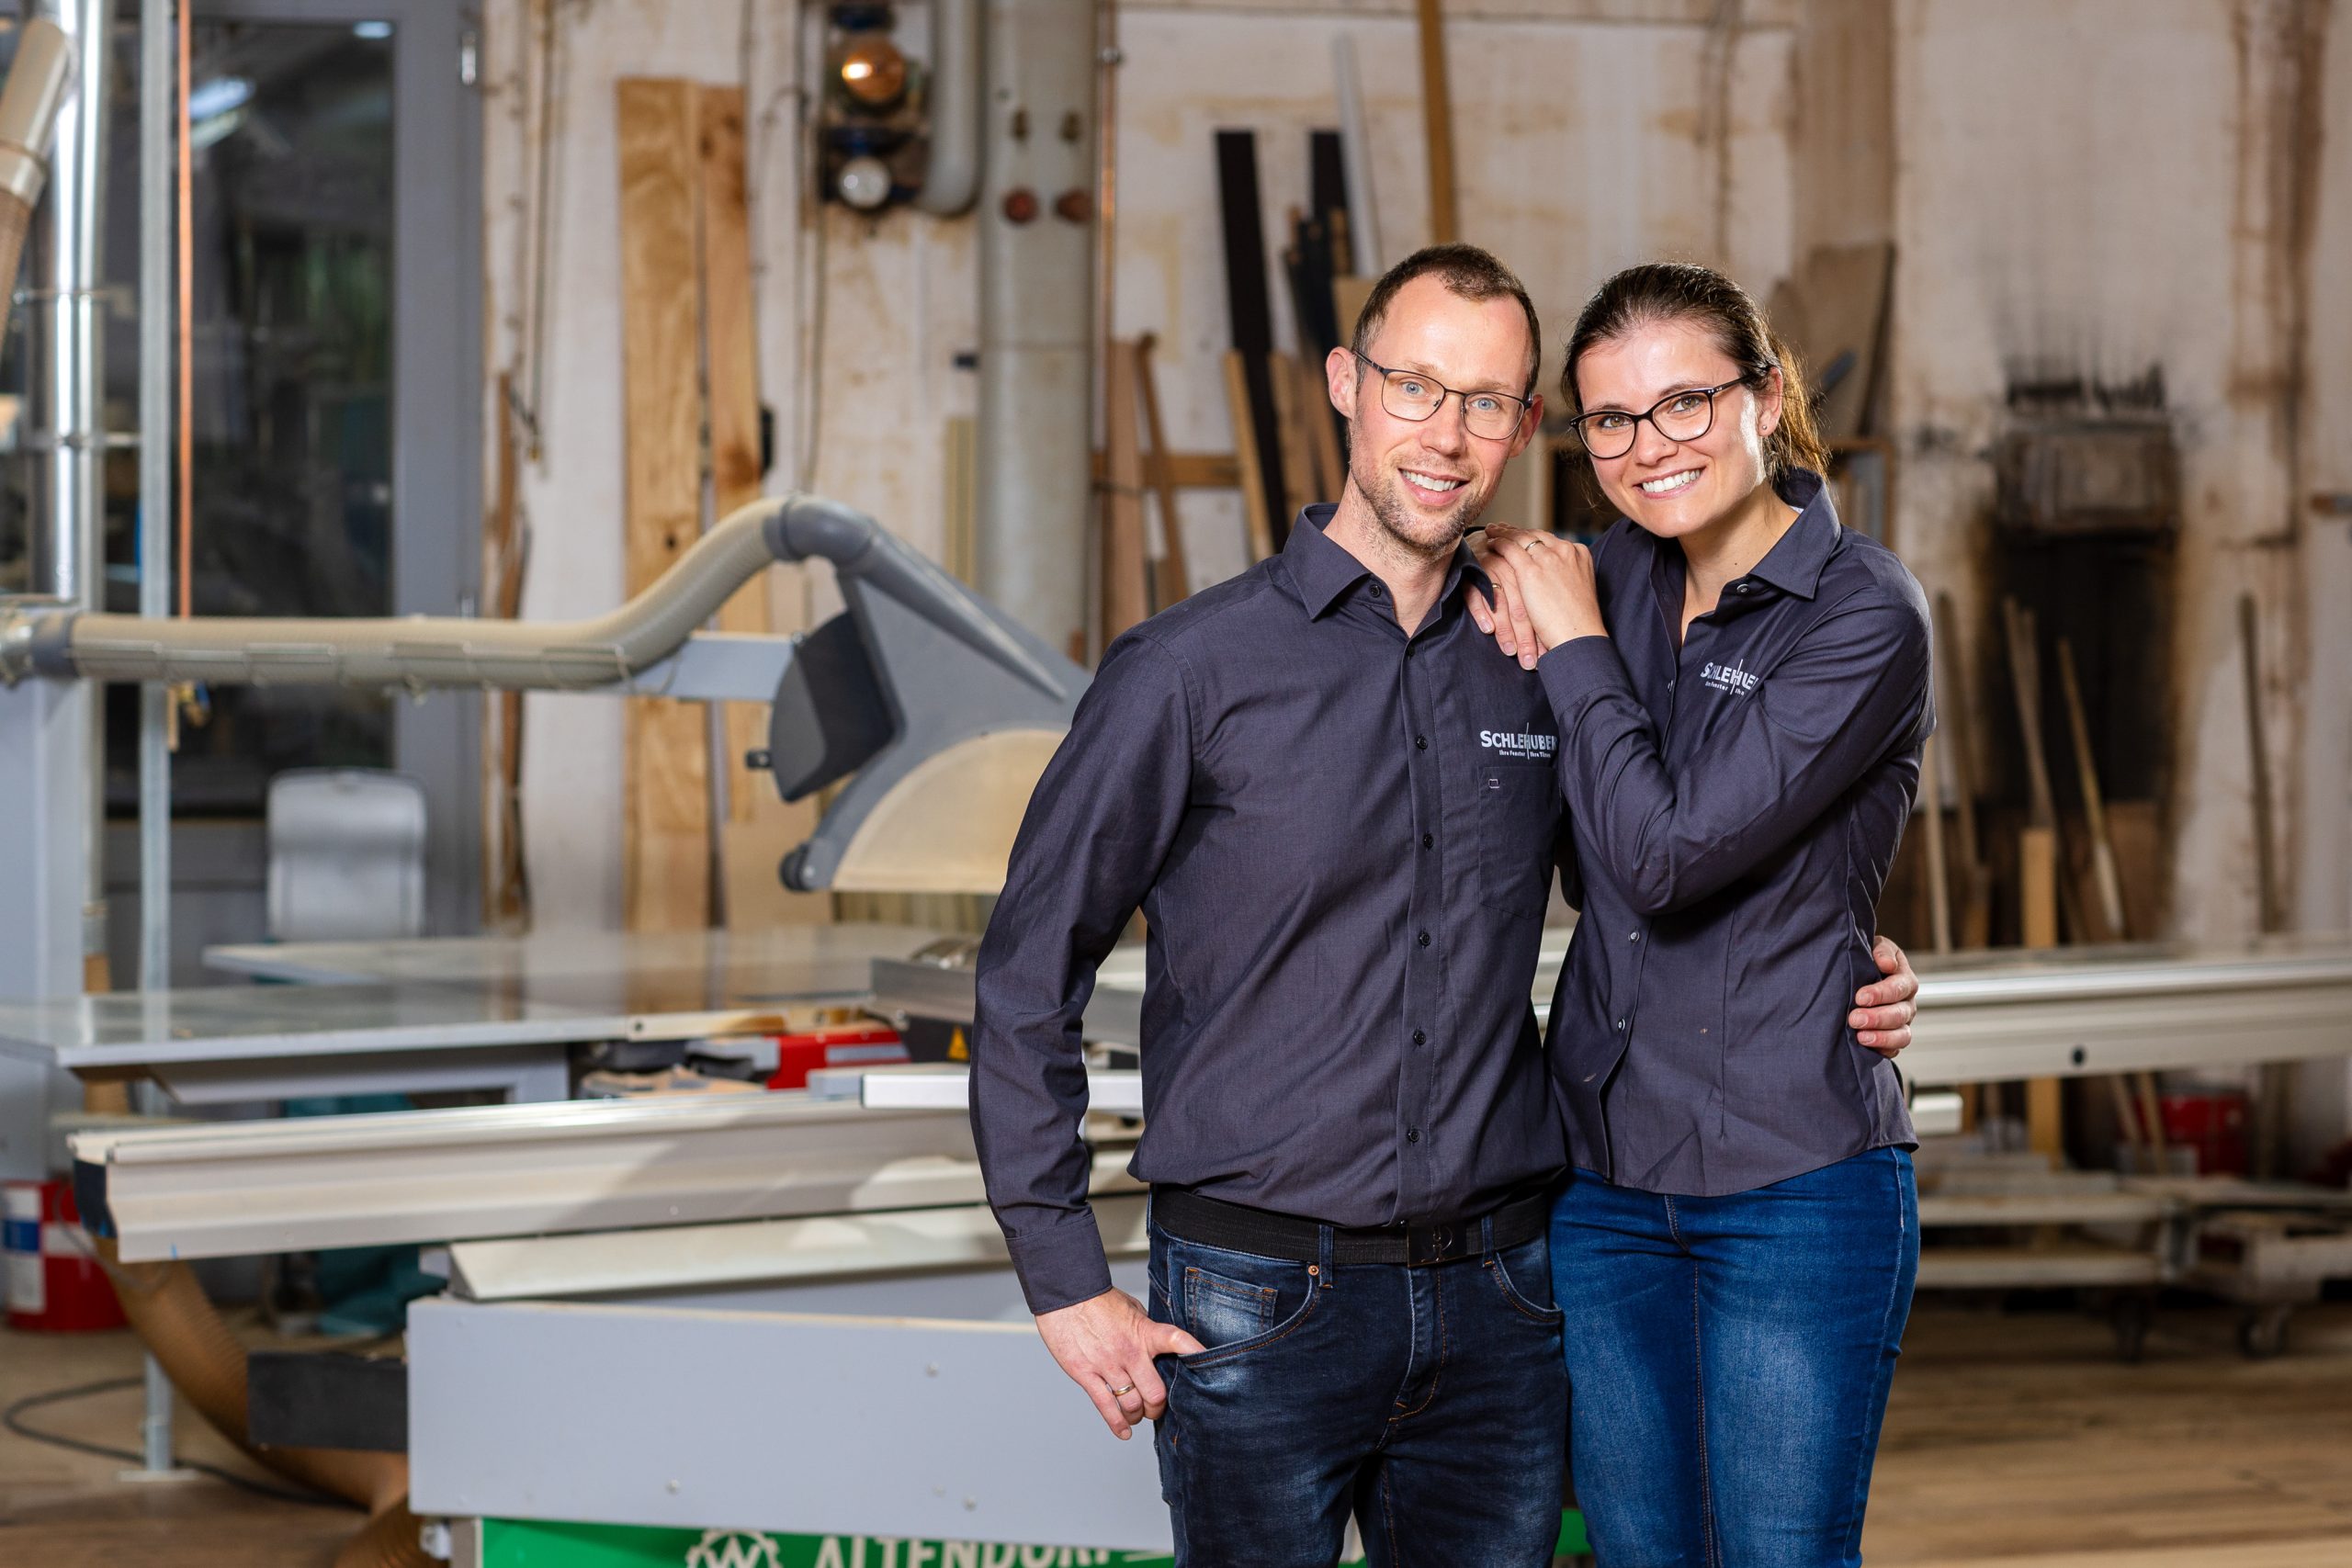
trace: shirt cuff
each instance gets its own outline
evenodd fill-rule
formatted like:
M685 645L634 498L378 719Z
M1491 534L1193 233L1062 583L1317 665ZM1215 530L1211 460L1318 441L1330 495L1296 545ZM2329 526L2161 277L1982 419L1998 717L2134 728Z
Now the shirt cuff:
M1606 636L1589 636L1572 639L1547 651L1539 660L1535 671L1562 729L1564 745L1587 708L1605 695L1620 694L1632 699L1637 696L1612 638Z
M1088 1209L1045 1229L1005 1239L1028 1306L1033 1314L1041 1314L1091 1299L1113 1289L1109 1267L1093 1213Z

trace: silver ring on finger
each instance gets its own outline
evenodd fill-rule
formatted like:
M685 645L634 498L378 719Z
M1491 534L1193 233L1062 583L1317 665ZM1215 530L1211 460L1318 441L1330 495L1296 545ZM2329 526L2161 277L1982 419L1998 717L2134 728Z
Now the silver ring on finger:
M1539 548L1539 541L1533 537L1529 537L1521 540L1523 548L1530 553L1535 553Z
M1135 1392L1135 1385L1130 1384L1113 1388L1110 1391L1114 1399L1120 1399Z

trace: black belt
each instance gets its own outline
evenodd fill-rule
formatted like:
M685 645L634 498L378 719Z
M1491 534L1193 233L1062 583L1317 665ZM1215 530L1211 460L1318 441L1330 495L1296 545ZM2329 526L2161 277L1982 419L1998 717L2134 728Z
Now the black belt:
M1478 1255L1484 1244L1485 1221L1492 1220L1492 1247L1498 1250L1521 1246L1545 1234L1551 1205L1549 1194L1538 1193L1509 1201L1487 1213L1463 1218L1379 1226L1333 1227L1331 1261L1336 1266L1382 1264L1415 1267L1442 1263ZM1150 1220L1172 1236L1197 1244L1290 1261L1315 1263L1321 1259L1320 1223L1216 1200L1182 1188L1154 1188L1150 1196Z

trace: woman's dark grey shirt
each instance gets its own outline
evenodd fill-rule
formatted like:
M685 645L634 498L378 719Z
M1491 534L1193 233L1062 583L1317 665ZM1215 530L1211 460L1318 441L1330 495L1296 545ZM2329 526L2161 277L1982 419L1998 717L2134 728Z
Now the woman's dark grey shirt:
M1708 1196L1751 1190L1876 1147L1916 1142L1894 1065L1857 1043L1846 1021L1857 989L1879 977L1871 955L1876 906L1917 793L1923 743L1932 730L1929 614L1920 587L1891 551L1839 525L1819 476L1794 469L1781 488L1801 514L1774 547L1676 643L1685 581L1681 549L1623 520L1594 547L1610 637L1579 638L1546 653L1537 669L1558 724L1558 768L1583 886L1581 914L1549 1020L1548 1051L1577 1165L1645 1191Z

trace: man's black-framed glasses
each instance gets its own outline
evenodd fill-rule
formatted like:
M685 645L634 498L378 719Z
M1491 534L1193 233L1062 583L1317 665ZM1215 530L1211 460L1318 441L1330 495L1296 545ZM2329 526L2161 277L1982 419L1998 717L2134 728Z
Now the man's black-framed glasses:
M1669 394L1639 414L1609 408L1583 414L1567 423L1590 457L1610 461L1626 455L1634 446L1638 425L1646 420L1668 441L1686 442L1701 439L1711 431L1716 395L1747 382L1750 378L1742 376L1714 387L1682 390Z
M1486 439L1507 439L1514 434L1529 404L1529 400L1493 390L1464 392L1445 386L1419 372L1387 367L1351 349L1357 358L1382 377L1382 406L1392 416L1412 422L1424 422L1436 413L1449 395L1460 400L1465 429L1469 434Z

